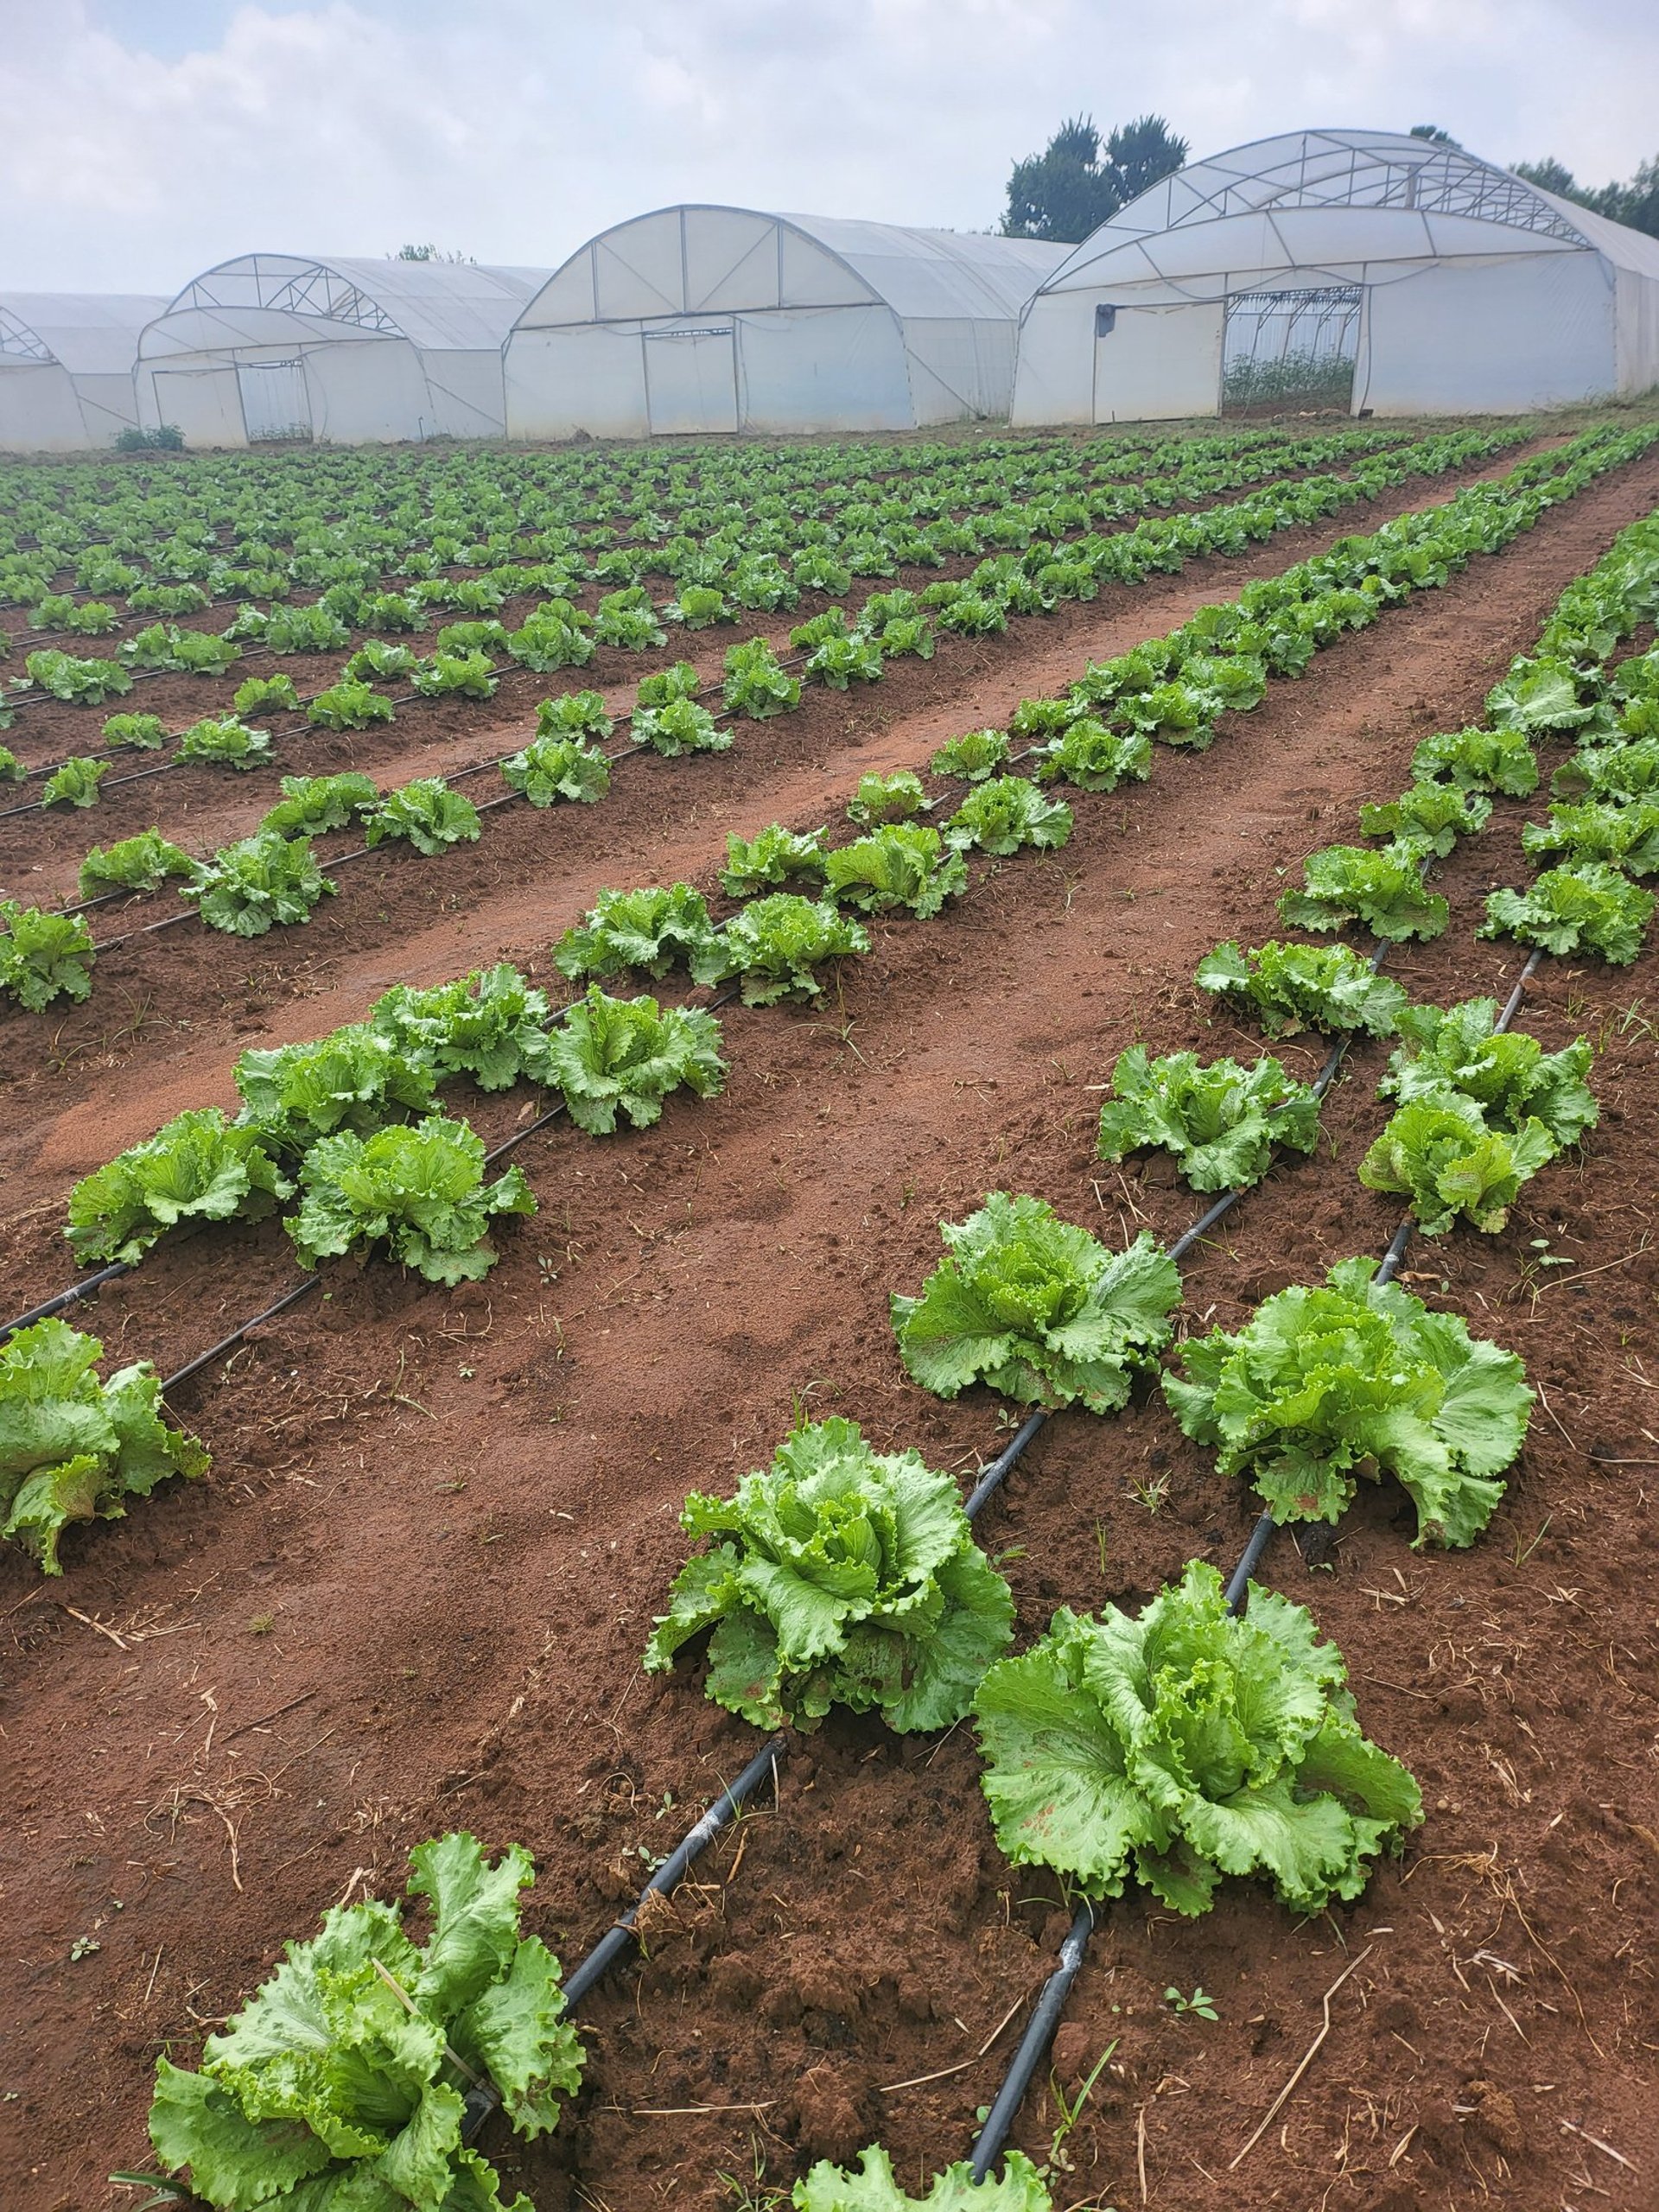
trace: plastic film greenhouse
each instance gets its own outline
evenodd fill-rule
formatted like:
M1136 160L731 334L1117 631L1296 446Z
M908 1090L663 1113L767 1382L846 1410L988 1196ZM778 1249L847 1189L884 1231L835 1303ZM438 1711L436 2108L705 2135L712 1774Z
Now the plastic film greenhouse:
M887 430L1007 415L1012 388L1017 315L1033 290L1065 259L1067 249L1033 241L689 204L660 210L608 229L582 247L525 306L505 349L508 430L515 438L760 431Z
M167 303L150 296L53 294L0 293L0 449L20 452L73 451L107 447L136 421L133 372L140 331Z
M1138 196L1075 249L1028 303L1022 320L1012 416L1018 425L1146 419L1331 407L1380 415L1521 411L1642 391L1659 381L1659 241L1598 216L1451 145L1388 132L1313 130L1257 141L1183 168Z
M199 276L164 308L142 334L137 381L140 419L146 426L175 423L192 446L227 448L296 437L347 444L503 435L502 345L518 310L545 281L546 270L396 259L317 258L261 253L236 257Z

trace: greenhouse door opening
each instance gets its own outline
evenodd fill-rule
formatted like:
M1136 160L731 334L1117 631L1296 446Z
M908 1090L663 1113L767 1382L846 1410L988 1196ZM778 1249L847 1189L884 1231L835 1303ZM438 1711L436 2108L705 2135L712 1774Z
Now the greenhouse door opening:
M726 324L649 330L643 333L649 430L653 435L735 432L739 427L734 324Z
M279 361L237 362L237 378L249 442L311 439L313 434L309 400L302 361L296 358Z
M1221 410L1230 416L1289 410L1351 410L1363 291L1359 286L1338 285L1237 293L1227 299Z

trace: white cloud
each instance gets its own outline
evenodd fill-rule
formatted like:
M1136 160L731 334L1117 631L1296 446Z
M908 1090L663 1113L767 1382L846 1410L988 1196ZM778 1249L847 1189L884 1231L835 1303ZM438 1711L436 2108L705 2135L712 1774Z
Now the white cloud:
M1659 141L1648 92L1659 70L1659 15L1637 0L1373 0L1363 11L1346 0L1168 0L1156 13L1110 0L620 0L602 15L563 0L474 0L461 10L427 0L348 0L228 7L194 0L192 44L170 0L121 0L118 33L96 0L0 0L0 284L171 289L211 263L255 246L372 253L425 238L489 260L554 264L602 225L649 207L688 197L980 228L995 222L1011 162L1038 148L1064 114L1090 110L1103 124L1158 109L1202 152L1297 124L1439 123L1497 161L1553 152L1591 181L1628 173Z

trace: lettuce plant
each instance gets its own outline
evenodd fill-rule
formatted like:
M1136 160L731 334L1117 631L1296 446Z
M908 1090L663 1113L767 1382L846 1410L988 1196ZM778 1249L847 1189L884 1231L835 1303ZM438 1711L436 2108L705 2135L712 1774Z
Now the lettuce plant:
M509 788L524 795L537 808L547 808L557 798L587 804L596 803L608 793L611 779L610 764L605 756L591 749L579 735L542 735L500 764L502 778Z
M0 744L0 785L18 783L23 780L26 772L22 764L10 747ZM0 729L10 727L10 716L5 710L0 709Z
M90 637L107 634L119 627L122 618L119 611L109 603L95 599L78 602L70 594L52 594L44 598L33 612L32 623L36 629Z
M1142 733L1114 729L1093 715L1077 715L1039 749L1036 776L1041 784L1062 778L1079 789L1090 791L1110 791L1124 780L1144 781L1150 776L1152 755L1151 739Z
M92 847L84 858L79 873L78 889L80 899L88 899L114 888L151 893L170 878L191 878L197 866L188 855L153 827L130 837L117 841L107 848Z
M1555 769L1550 788L1557 798L1584 798L1611 802L1659 798L1659 734L1618 744L1582 748Z
M288 1944L284 1961L247 2004L204 2044L200 2073L158 2059L149 2138L164 2168L188 2174L192 2199L225 2212L321 2212L350 2205L374 2212L531 2212L527 2196L502 2199L497 2171L464 2140L466 2087L493 2082L513 2133L531 2139L556 2126L561 2101L579 2088L585 2054L565 2016L558 1962L537 1937L519 1933L519 1893L535 1880L530 1853L515 1844L492 1866L475 1837L461 1831L416 1847L407 1892L430 1906L429 1936L419 1947L404 1929L397 1905L370 1901L329 1908L316 1937Z
M96 658L77 658L54 648L30 652L24 660L29 681L52 697L67 702L97 704L111 696L122 696L131 690L133 678L126 667L118 661Z
M61 915L35 907L25 909L14 900L0 899L0 991L29 1011L41 1012L60 997L82 1002L91 995L95 947L84 917Z
M114 764L92 756L78 756L68 759L43 783L40 804L43 808L62 804L85 810L95 804L99 798L101 783Z
M69 1196L66 1236L79 1261L135 1262L181 1220L262 1219L292 1192L253 1128L226 1121L219 1109L188 1109L77 1183Z
M936 646L932 624L925 615L915 615L890 618L878 626L867 626L862 632L878 647L884 663L896 658L912 656L928 661L934 657Z
M493 696L498 681L487 655L482 652L438 652L412 671L410 679L412 690L423 697L459 696L485 701Z
M873 639L855 635L830 636L823 639L810 653L804 664L804 677L836 690L846 690L854 680L873 683L880 680L885 670L880 645Z
M1513 797L1526 797L1536 787L1539 778L1536 759L1520 730L1467 728L1454 733L1438 733L1420 742L1414 753L1410 767L1414 781L1447 780L1465 790L1502 792Z
M181 734L175 757L181 762L200 761L247 771L269 760L271 750L269 732L247 727L238 716L201 718Z
M372 637L346 661L341 675L345 680L365 683L408 681L424 665L419 654L410 645Z
M342 1026L322 1038L274 1047L249 1049L241 1055L232 1074L244 1106L238 1121L254 1130L266 1148L281 1160L296 1160L318 1139L344 1128L366 1134L391 1121L427 1114L433 1105L435 1070L425 1051L412 1052L405 1037L387 1035L372 1021Z
M1014 1605L1007 1585L976 1547L952 1476L929 1469L917 1452L876 1453L851 1420L835 1418L798 1427L779 1449L770 1467L747 1475L730 1500L691 1492L680 1518L688 1533L715 1541L682 1568L645 1651L647 1671L668 1671L682 1646L711 1628L708 1696L762 1727L816 1727L833 1706L876 1710L899 1732L947 1728L964 1717L983 1672L1011 1641Z
M647 745L664 757L673 758L694 752L716 752L728 749L734 742L733 732L720 728L709 710L690 698L678 697L660 707L637 709L631 720L630 733L636 745Z
M1052 2201L1039 2168L1017 2150L1007 2152L1001 2175L975 2183L969 2161L957 2161L934 2176L925 2196L912 2196L896 2181L891 2159L884 2146L872 2145L861 2152L857 2171L819 2159L796 2184L790 2202L798 2212L1052 2212Z
M1007 760L1010 750L1009 738L1001 732L988 728L969 733L948 741L933 754L929 766L936 775L957 777L972 783L979 783L1000 770Z
M417 779L384 795L374 812L367 817L364 830L365 844L372 849L387 841L406 840L423 855L430 857L461 842L477 842L482 830L477 809L467 796L454 791L442 778Z
M166 743L167 733L161 717L153 714L118 712L105 718L102 732L105 744L112 748L122 747L149 750L158 750Z
M232 697L232 708L237 715L245 719L251 715L284 710L298 712L302 704L292 677L284 672L270 677L250 677L237 687Z
M1519 1190L1559 1149L1542 1122L1530 1116L1514 1129L1490 1128L1478 1106L1459 1091L1449 1090L1420 1096L1395 1113L1359 1164L1359 1180L1369 1189L1406 1195L1422 1233L1431 1236L1445 1233L1461 1215L1484 1233L1503 1229Z
M1097 1151L1103 1160L1117 1161L1136 1148L1157 1145L1173 1154L1192 1188L1203 1192L1249 1188L1268 1173L1275 1142L1306 1154L1314 1151L1319 1135L1319 1102L1310 1087L1290 1077L1278 1059L1264 1055L1248 1068L1226 1057L1205 1064L1191 1051L1151 1059L1144 1046L1135 1045L1120 1054L1112 1074L1112 1098L1101 1109Z
M729 608L723 593L709 586L689 584L683 586L677 598L663 609L664 620L695 631L737 620Z
M232 626L232 634L253 637L276 656L344 651L351 643L350 629L345 621L321 604L272 608L268 614L258 617L257 625L251 622L251 608Z
M1571 862L1602 861L1637 877L1659 873L1659 795L1615 804L1602 800L1551 805L1548 824L1527 823L1522 831L1522 849L1529 859L1562 853Z
M985 1765L982 1778L998 1845L1012 1863L1052 1866L1090 1897L1121 1897L1133 1876L1165 1906L1190 1917L1209 1910L1224 1876L1263 1876L1286 1906L1308 1916L1363 1893L1374 1859L1422 1821L1421 1793L1406 1768L1361 1734L1340 1652L1320 1640L1310 1613L1274 1592L1252 1586L1243 1618L1230 1614L1218 1571L1194 1560L1135 1618L1109 1605L1097 1620L1060 1609L1046 1637L1023 1656L998 1662L982 1681L974 1707Z
M943 826L944 842L959 850L974 848L995 855L1008 855L1027 846L1053 849L1068 842L1073 826L1073 810L1065 801L1046 798L1034 782L1019 776L1000 775L971 789L961 805Z
M184 894L196 903L200 917L209 926L247 938L267 933L275 924L303 924L323 896L334 893L336 886L323 874L306 837L289 839L264 829L253 836L218 850L210 862L200 866Z
M628 1001L612 998L594 985L546 1040L546 1078L560 1088L573 1122L589 1135L612 1135L622 1113L635 1128L652 1126L660 1119L664 1097L683 1085L704 1098L720 1094L724 1084L727 1065L720 1055L721 1029L714 1014L702 1009L660 1008L657 999L645 995Z
M393 721L394 709L391 701L364 682L347 677L318 692L306 708L307 718L311 724L334 731L365 728L374 723Z
M613 721L606 709L602 695L594 690L584 690L540 701L537 711L537 736L545 738L584 738L601 742L613 734Z
M861 777L854 797L846 808L847 817L856 823L871 828L906 819L925 810L927 797L919 778L912 771L899 770L890 774L868 773Z
M961 853L947 848L938 830L927 825L907 822L891 824L824 855L825 890L831 901L844 901L868 913L901 908L921 918L937 915L948 898L959 895L966 886L966 864Z
M1406 1104L1451 1090L1472 1101L1491 1128L1516 1131L1532 1117L1541 1121L1558 1147L1574 1142L1599 1119L1597 1101L1585 1080L1592 1065L1592 1048L1583 1036L1554 1053L1546 1053L1533 1036L1515 1029L1496 1033L1497 1001L1475 998L1444 1010L1433 1006L1414 1006L1402 1012L1399 1027L1404 1042L1393 1054L1377 1094Z
M194 1478L206 1471L209 1459L194 1439L168 1427L162 1418L159 1380L149 1362L129 1365L101 1382L93 1370L104 1345L55 1318L16 1332L0 1349L0 1534L20 1544L48 1575L61 1573L57 1550L62 1530L72 1522L123 1516L127 1497L148 1496L160 1480L175 1475Z
M307 837L345 828L357 817L371 813L379 803L379 792L371 777L356 771L313 776L286 776L280 780L283 798L263 816L259 830L287 838Z
M1285 893L1277 902L1281 918L1292 925L1322 931L1335 931L1355 920L1387 942L1414 938L1429 939L1442 934L1449 917L1448 901L1423 887L1418 849L1396 845L1378 852L1338 843L1307 855L1304 862L1306 889Z
M1360 808L1360 833L1368 838L1395 840L1444 858L1451 853L1459 836L1474 834L1484 829L1491 813L1491 800L1484 794L1452 783L1418 780L1393 800L1380 804L1364 804Z
M537 1203L520 1167L511 1166L493 1185L485 1185L485 1148L481 1138L465 1122L435 1116L412 1125L390 1124L365 1137L345 1128L313 1144L300 1163L301 1204L284 1221L302 1266L353 1253L364 1261L375 1243L386 1243L393 1258L431 1281L451 1285L483 1278L499 1256L486 1233L491 1218L503 1213L533 1215Z
M826 961L868 952L870 939L861 924L839 912L832 902L782 892L753 899L739 910L691 961L696 981L709 984L731 978L739 979L745 1005L768 1006L788 998L816 999L822 990L813 969Z
M735 833L728 833L727 862L719 877L723 888L732 898L745 898L796 878L821 880L824 871L825 828L805 833L793 832L775 823L761 830L753 839L746 839Z
M1145 1232L1123 1252L1112 1252L1039 1198L994 1192L966 1222L940 1226L950 1255L914 1298L893 1294L889 1307L901 1359L913 1380L942 1397L951 1398L976 1380L1020 1402L1059 1406L1076 1401L1096 1414L1117 1410L1127 1402L1134 1375L1150 1368L1171 1332L1170 1315L1179 1297L1179 1280L1174 1264Z
M1416 1546L1430 1541L1465 1548L1484 1529L1503 1493L1498 1477L1516 1458L1526 1433L1531 1397L1520 1358L1485 1339L1472 1338L1461 1318L1432 1312L1395 1283L1375 1283L1376 1261L1359 1257L1333 1266L1324 1287L1294 1287L1265 1300L1240 1331L1185 1339L1179 1355L1185 1376L1166 1371L1162 1385L1181 1428L1198 1443L1217 1447L1220 1472L1247 1475L1279 1521L1337 1520L1354 1497L1357 1477L1394 1473L1417 1510Z
M667 635L647 594L641 591L636 601L628 594L613 594L601 601L594 618L591 634L594 643L631 652L652 651L665 643Z
M240 656L235 639L235 626L225 636L181 630L171 623L157 623L137 633L118 649L124 660L137 666L207 676L222 676Z
M1580 672L1573 664L1548 656L1537 658L1522 657L1514 661L1508 674L1488 695L1484 704L1491 722L1497 728L1554 734L1576 729L1597 718L1597 704L1580 698Z
M724 658L723 704L728 713L741 714L751 719L766 719L792 709L800 703L801 679L785 673L766 640L758 638L729 648Z
M1272 941L1245 954L1236 942L1227 941L1203 957L1195 974L1198 985L1252 1013L1268 1036L1294 1034L1310 1027L1332 1033L1360 1031L1379 1038L1395 1033L1408 1000L1401 985L1376 973L1370 963L1347 946L1310 946Z
M656 709L680 700L695 700L702 685L695 664L681 661L642 678L635 692L638 709Z
M1637 958L1656 905L1656 897L1605 863L1589 861L1550 869L1539 875L1526 893L1503 887L1488 895L1485 921L1476 933L1484 938L1506 934L1559 956L1576 952L1592 952L1612 965L1628 965Z
M399 985L385 992L371 1009L367 1025L409 1063L429 1069L439 1081L465 1075L485 1091L500 1090L525 1077L543 1084L551 1079L548 999L510 963L500 963L427 989Z
M603 889L582 924L568 930L552 950L556 964L567 977L606 979L635 968L659 980L677 964L690 967L717 942L703 895L684 882L666 887L652 887L622 892Z

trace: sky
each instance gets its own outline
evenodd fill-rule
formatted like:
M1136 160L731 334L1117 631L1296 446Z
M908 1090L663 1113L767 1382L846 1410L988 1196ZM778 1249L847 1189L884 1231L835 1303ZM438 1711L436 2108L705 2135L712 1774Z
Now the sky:
M1164 0L1155 8L1112 0L0 0L0 288L174 292L213 263L250 250L374 255L425 240L481 261L552 268L601 227L666 202L702 200L971 230L996 226L1012 162L1039 149L1065 116L1084 111L1103 127L1154 110L1202 154L1301 125L1440 126L1498 163L1554 154L1588 184L1628 175L1659 147L1659 8L1648 0Z

